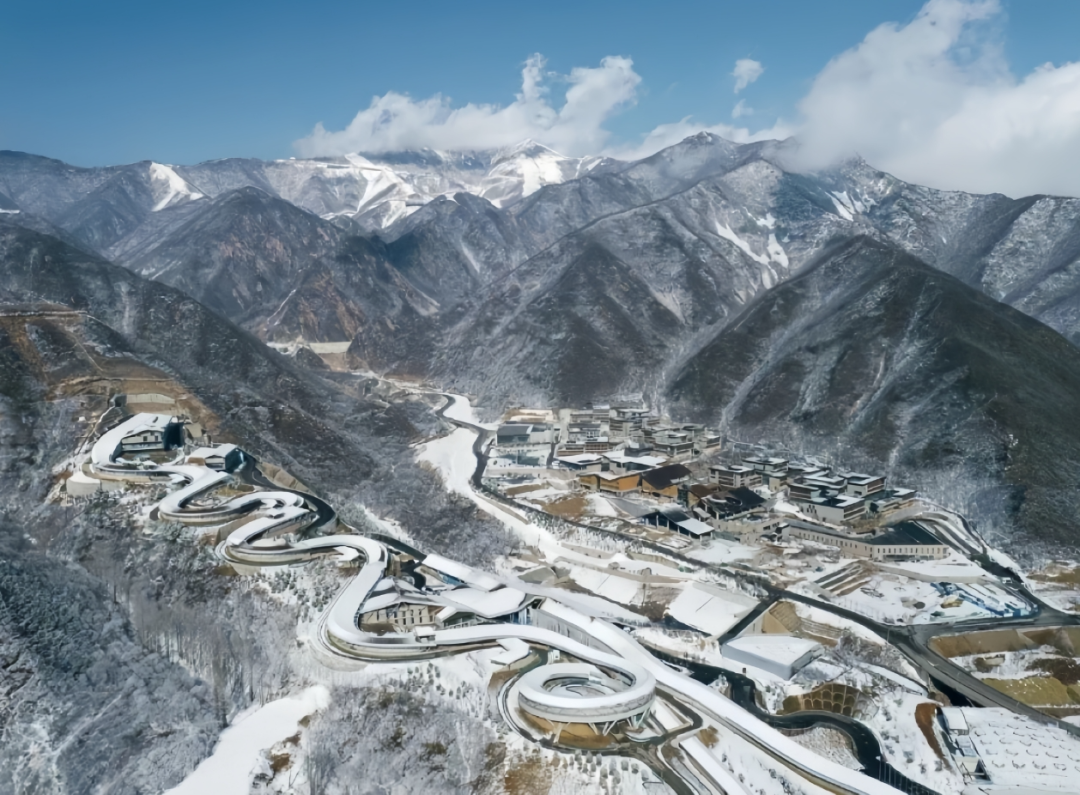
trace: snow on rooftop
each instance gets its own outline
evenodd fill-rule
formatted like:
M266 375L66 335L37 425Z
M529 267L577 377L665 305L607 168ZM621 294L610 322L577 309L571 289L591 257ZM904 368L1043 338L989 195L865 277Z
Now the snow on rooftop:
M486 618L492 618L516 611L527 598L527 594L515 588L505 587L487 591L469 587L465 587L442 593L442 597L449 601L462 606L467 610L478 614Z
M141 413L132 417L103 434L93 447L91 455L91 460L94 465L101 466L109 464L113 455L124 438L148 430L160 430L174 420L173 415Z
M568 456L559 456L555 460L576 464L600 463L601 459L599 455L587 453L581 453Z
M517 638L505 638L498 641L499 645L503 647L504 651L492 657L491 662L500 665L508 665L525 657L530 653L530 648L525 642Z
M667 612L675 619L689 626L712 635L722 634L747 614L757 605L757 601L744 595L720 590L701 583L693 583L687 585L668 607Z
M750 654L762 659L772 660L787 665L791 665L795 663L808 653L820 648L820 644L814 641L789 635L773 634L743 636L729 642L725 646Z
M436 554L431 554L424 558L423 565L463 582L475 588L485 591L491 591L503 585L500 581L491 575L468 566Z
M712 532L714 528L706 523L697 519L691 518L683 521L677 522L677 526L696 536L704 535Z
M1008 710L991 708L961 708L969 729L969 737L983 762L993 784L986 791L996 793L1077 792L1076 782L1080 769L1080 741L1056 725L1042 723L1016 715Z

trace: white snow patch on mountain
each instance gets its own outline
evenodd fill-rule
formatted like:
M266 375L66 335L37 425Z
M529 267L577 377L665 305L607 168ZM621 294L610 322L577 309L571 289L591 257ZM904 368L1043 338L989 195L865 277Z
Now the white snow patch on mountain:
M149 170L152 195L157 201L151 211L157 212L171 206L203 198L203 194L199 192L169 166L152 162Z
M757 254L753 251L748 242L736 234L728 225L716 222L716 234L732 243L752 259L763 265L768 265L769 261L769 257L761 254Z
M850 221L854 220L852 212L854 208L850 200L846 191L838 193L833 191L829 194L836 208L839 215L846 220Z
M789 267L789 259L784 249L776 239L775 233L770 233L768 243L767 250L772 261L779 263L785 269Z

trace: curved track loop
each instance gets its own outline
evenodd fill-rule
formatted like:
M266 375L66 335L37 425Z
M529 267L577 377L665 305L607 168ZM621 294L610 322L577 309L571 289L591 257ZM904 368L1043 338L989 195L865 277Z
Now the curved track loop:
M510 639L559 650L588 664L546 664L523 677L520 706L545 718L561 722L606 723L647 713L659 687L796 770L832 790L860 795L897 795L897 789L810 752L733 703L720 693L664 665L622 630L603 620L590 617L531 589L528 584L515 580L511 586L538 599L533 616L552 629L530 623L491 623L421 632L379 634L360 630L357 620L372 592L385 578L390 553L382 543L359 535L330 535L292 542L268 537L308 527L317 517L297 494L271 491L245 494L212 507L188 505L228 477L200 465L149 466L116 461L122 438L146 425L138 415L101 436L91 452L91 472L98 478L147 482L181 479L187 484L161 501L159 512L172 520L192 524L219 524L249 511L254 517L232 532L217 548L224 559L253 566L292 564L335 550L350 549L363 554L364 562L357 576L337 594L321 622L327 645L337 652L368 660L404 660L429 658L442 650L474 647ZM571 694L557 684L560 677L604 683L604 688L582 688ZM588 638L588 645L569 636Z

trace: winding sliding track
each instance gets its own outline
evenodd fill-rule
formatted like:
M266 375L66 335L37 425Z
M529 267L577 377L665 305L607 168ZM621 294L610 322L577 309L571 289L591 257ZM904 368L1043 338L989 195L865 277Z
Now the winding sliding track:
M138 465L117 460L123 438L147 427L147 415L137 415L101 436L91 452L91 471L97 478L143 482L185 481L185 485L159 502L159 514L171 520L194 525L223 524L246 515L252 516L220 542L218 553L234 563L258 566L303 562L320 553L351 548L362 554L364 562L357 576L337 594L321 622L324 643L338 653L369 660L407 660L429 658L441 650L474 647L510 639L559 650L585 663L546 664L524 675L518 686L520 708L554 723L583 723L609 725L625 719L638 726L650 710L658 687L757 746L781 763L831 790L860 795L896 795L897 790L809 751L739 707L718 692L666 666L623 631L608 622L588 616L530 589L529 585L516 580L512 587L535 598L531 623L491 623L407 633L378 633L361 630L357 624L366 602L387 575L388 550L382 543L360 535L331 535L296 541L272 537L305 529L317 519L302 496L286 491L267 491L241 495L215 505L191 505L230 476L198 465ZM587 644L569 635L587 639Z

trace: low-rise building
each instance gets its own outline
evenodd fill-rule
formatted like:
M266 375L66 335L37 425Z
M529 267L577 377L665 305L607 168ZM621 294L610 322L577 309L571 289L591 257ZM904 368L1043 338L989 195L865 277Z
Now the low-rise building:
M624 439L632 437L636 432L640 433L645 426L649 413L647 409L641 408L628 408L623 407L609 409L608 424L610 434L613 438Z
M865 516L867 512L867 502L862 498L843 495L837 496L819 496L808 499L792 497L791 501L802 513L811 518L837 525L848 524Z
M694 518L690 518L675 523L673 529L680 534L698 541L702 541L713 537L714 528L710 525L700 520Z
M717 483L683 483L679 485L677 499L683 506L692 509L704 499L714 494L721 489Z
M719 491L707 497L698 506L705 511L709 519L717 522L734 520L752 513L764 511L768 502L755 492L746 488L737 488L723 491Z
M800 670L821 654L823 650L821 645L814 641L785 634L762 634L738 637L722 645L722 652L726 661L760 669L788 681Z
M188 463L197 463L201 462L207 467L211 469L228 472L233 472L242 466L244 458L243 452L235 444L222 444L216 446L202 447L192 450L187 457Z
M757 471L764 476L769 475L781 477L786 477L789 465L789 460L784 458L776 457L761 457L754 456L743 458L743 463Z
M917 492L911 489L895 488L872 494L871 510L877 513L887 513L909 507L914 504L917 498Z
M616 494L625 494L640 490L642 477L642 473L636 472L616 473L617 472L593 472L579 476L578 480L585 489Z
M750 467L738 465L712 465L709 470L709 480L723 488L731 489L736 488L761 486L762 482L760 474Z
M599 454L591 453L579 453L571 455L561 455L555 458L555 462L561 467L576 472L598 472L602 471L603 461Z
M844 493L851 496L862 497L867 497L883 492L885 488L886 480L885 476L879 476L860 474L847 474L845 480Z
M789 482L806 477L828 476L829 472L828 468L815 463L797 462L789 462L787 475Z
M124 436L119 445L121 454L128 452L163 450L170 450L182 447L184 442L184 423L173 416L162 414L142 414L143 421L141 426Z
M693 441L686 432L678 430L664 430L652 434L651 442L655 450L670 456L675 456L692 453L693 449Z
M610 451L601 455L611 468L619 468L629 471L642 471L661 466L667 462L666 457L653 454L649 451L625 448L620 450Z
M555 440L558 429L548 424L540 423L527 424L523 423L510 423L500 425L496 433L496 445L500 447L508 447L528 445L543 445L550 444Z
M804 539L825 545L837 547L843 556L862 558L878 561L911 560L933 560L946 558L950 548L917 522L904 522L873 535L854 535L828 528L789 523L784 532L785 537Z
M688 481L692 473L686 466L678 464L669 465L646 471L640 473L641 481L641 489L643 493L658 498L675 500L678 495L678 485Z
M711 451L717 450L721 447L722 441L721 434L710 431L708 431L695 441L695 446L698 452Z

